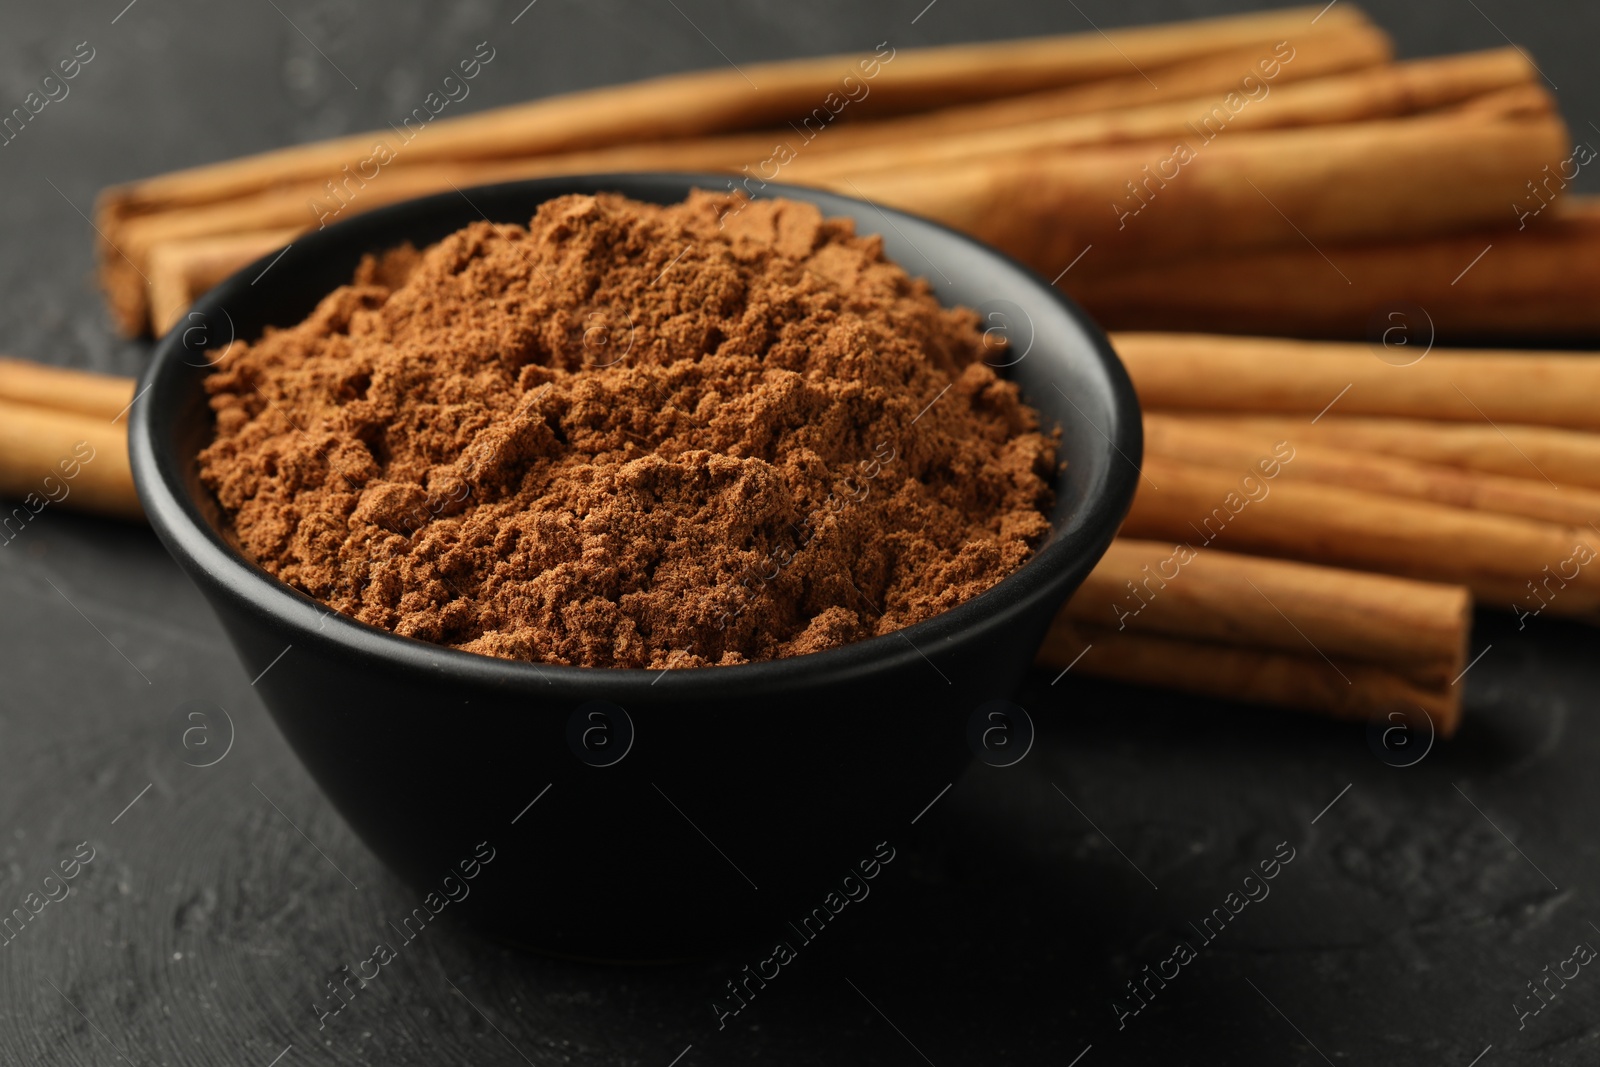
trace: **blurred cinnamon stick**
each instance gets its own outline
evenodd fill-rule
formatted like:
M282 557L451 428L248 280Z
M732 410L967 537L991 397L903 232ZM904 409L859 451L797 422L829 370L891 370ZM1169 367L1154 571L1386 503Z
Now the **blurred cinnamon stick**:
M1270 455L1275 442L1294 439L1294 461L1281 467L1283 477L1578 527L1600 522L1600 491L1549 484L1529 469L1530 478L1488 473L1369 452L1352 451L1330 444L1303 440L1300 426L1277 426L1273 430L1216 419L1203 421L1149 413L1144 418L1146 454L1214 466L1248 469L1262 456Z
M0 357L0 401L13 405L39 407L89 416L110 421L126 410L134 395L134 384L130 379L51 366L28 361Z
M1061 615L1085 627L1257 648L1298 655L1324 655L1341 664L1374 663L1420 684L1441 686L1464 667L1472 598L1464 587L1251 556L1172 543L1118 537Z
M1139 298L1115 295L1116 264L1229 246L1336 241L1396 228L1435 229L1497 216L1543 159L1565 141L1564 129L1552 113L1493 119L1446 113L1323 127L1252 132L1239 128L1206 147L1169 182L1150 172L1170 149L1139 145L1070 151L1060 146L1017 157L995 147L1037 135L1027 126L950 139L953 150L977 152L978 158L909 170L827 174L835 168L881 163L875 150L824 153L815 164L821 184L940 219L992 242L1053 275L1080 254L1095 255L1085 281L1088 302ZM315 190L291 186L240 199L126 220L120 232L118 264L129 273L141 262L149 279L156 324L165 329L191 300L230 271L290 239ZM638 146L527 161L417 165L386 175L349 204L352 213L449 187L561 170L613 170L655 165L724 169L758 149L748 138ZM1262 108L1287 97L1292 107L1277 114L1304 117L1295 100L1347 109L1357 104L1436 103L1454 93L1527 76L1526 60L1508 50L1286 86L1259 102ZM1178 122L1199 100L1042 124L1056 133L1076 123L1081 136L1120 136ZM1273 304L1267 295L1284 289L1277 278L1263 276L1217 288L1202 278L1151 287L1155 300ZM1561 299L1574 310L1596 306L1575 292ZM1338 302L1340 285L1321 284L1316 290ZM1036 225L1048 216L1071 219L1055 226ZM1311 250L1320 271L1329 263Z
M1158 410L1317 415L1336 403L1340 415L1379 415L1485 424L1505 423L1600 430L1600 361L1587 354L1435 349L1405 366L1384 361L1370 345L1211 335L1121 332L1112 339L1147 409Z
M1450 737L1460 721L1461 686L1424 686L1377 666L1358 664L1337 667L1313 655L1295 655L1271 650L1065 623L1058 623L1047 635L1036 662L1049 669L1063 669L1076 661L1074 672L1136 685L1155 686L1227 701L1304 710L1344 719L1380 720L1393 713L1408 715L1425 712L1441 736Z
M31 518L52 505L128 519L142 519L143 515L132 480L127 451L125 423L58 409L0 401L0 496L9 498L0 518L0 539L7 541L17 536Z
M1207 56L1304 36L1315 17L1320 33L1369 25L1349 4L1318 14L1307 8L1157 26L984 44L897 51L886 41L869 53L759 64L663 77L628 85L603 88L428 124L425 135L406 145L396 172L420 164L489 162L591 150L613 145L692 138L801 120L832 97L851 94L851 119L888 116L1127 76L1130 67L1141 73ZM123 222L149 213L187 209L258 194L284 184L338 182L373 154L375 143L393 140L386 130L284 149L153 178L105 190L97 206L103 280L124 330L136 333L148 313L138 255L125 249Z
M1195 425L1257 434L1266 439L1322 444L1348 452L1368 452L1538 482L1542 484L1600 489L1600 434L1506 423L1488 424L1447 423L1405 418L1368 418L1327 415L1312 423L1302 417L1176 413L1165 417Z
M911 141L1107 111L1153 105L1208 94L1243 92L1271 72L1273 84L1284 84L1379 66L1393 59L1393 46L1386 32L1362 20L1286 28L1280 38L1256 41L1227 51L1210 52L1161 67L1159 85L1135 71L1072 86L946 108L884 120L831 127L826 139L817 141L815 146L829 151L874 146L893 141ZM1294 52L1290 62L1278 62L1273 51L1284 43ZM780 127L770 132L783 137L786 128Z
M1223 132L1328 125L1407 115L1479 99L1487 110L1500 111L1514 98L1518 112L1548 111L1554 106L1529 61L1515 48L1504 49L1414 61L1278 86L1257 76L1250 94L1235 90L1233 111L1214 93L1138 107L1116 109L1088 115L1060 116L1009 126L983 128L798 158L788 171L791 179L812 182L873 171L935 166L970 159L1057 149L1075 145L1100 145L1182 138L1197 146ZM1532 94L1482 100L1486 94L1516 87ZM1293 66L1274 63L1279 72Z
M289 229L248 232L165 243L151 249L145 266L149 279L149 301L153 332L161 336L178 323L197 298L246 265L291 243L300 231Z
M1281 477L1269 479L1255 468L1215 467L1149 455L1134 504L1122 532L1127 536L1185 542L1197 548L1212 547L1468 586L1483 601L1505 609L1510 593L1555 615L1600 622L1600 568L1587 567L1600 545L1600 532L1593 528L1542 522ZM1559 573L1559 591L1546 602L1539 594L1552 573Z
M1502 207L1504 226L1461 234L1383 238L1360 244L1291 245L1255 251L1207 251L1183 262L1159 257L1116 271L1072 272L1061 285L1107 328L1172 329L1316 338L1397 339L1423 347L1431 340L1595 342L1600 335L1600 197L1570 198L1541 209L1541 199L1525 189ZM1536 213L1524 222L1519 212Z
M899 114L1127 75L1129 68L1159 66L1301 35L1317 12L1308 7L1176 23L975 44L896 50L886 43L876 51L744 65L742 69L717 68L584 91L430 124L428 136L407 149L411 161L486 159L555 153L629 142L655 141L771 125L807 114L848 75L871 78L871 91L860 113ZM109 189L103 205L125 211L210 202L297 178L327 178L370 154L374 137L388 137L387 131L375 131L194 168ZM1324 32L1340 27L1369 25L1364 15L1347 3L1318 17ZM876 58L872 74L857 68L864 58Z
M1081 255L1089 272L1169 257L1297 242L1346 243L1400 233L1420 235L1496 223L1546 160L1563 158L1567 129L1555 115L1484 117L1440 112L1404 118L1225 135L1189 154L1166 143L1003 156L923 170L873 172L827 184L843 193L926 215L995 245L1054 279Z
M98 224L116 251L105 258L102 274L116 305L126 304L125 330L152 305L160 304L150 319L159 330L170 324L177 302L173 280L189 272L219 279L216 252L228 246L221 238L240 238L241 247L260 247L255 232L295 231L428 193L498 181L565 174L652 170L724 171L761 180L807 181L806 167L819 160L865 153L868 167L891 145L907 150L919 144L1078 116L1086 119L1062 144L1099 138L1129 139L1128 129L1093 118L1095 112L1136 109L1210 93L1205 102L1191 100L1181 115L1197 117L1229 93L1271 93L1273 86L1375 65L1391 55L1387 36L1362 21L1313 28L1307 23L1273 46L1259 43L1162 67L1159 88L1141 73L884 120L843 122L820 129L810 116L775 130L627 144L521 157L418 159L409 152L371 183L341 175L331 195L322 176L278 180L266 187L202 203L107 207ZM1527 63L1513 53L1516 62L1488 55L1470 60L1455 82L1485 87L1517 81ZM1155 132L1174 128L1172 113L1134 124ZM204 267L190 268L185 259L190 255L207 260Z

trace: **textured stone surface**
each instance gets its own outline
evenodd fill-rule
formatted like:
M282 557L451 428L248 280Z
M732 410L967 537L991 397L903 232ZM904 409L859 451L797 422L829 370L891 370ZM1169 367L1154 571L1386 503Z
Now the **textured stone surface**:
M1376 758L1363 729L1040 676L1021 699L1040 728L1034 751L1014 768L975 767L906 831L903 865L720 1034L708 1003L754 951L683 967L623 970L517 956L447 925L426 933L320 1033L313 1008L340 967L368 957L385 921L418 903L357 842L289 754L202 601L146 531L50 510L0 553L0 913L18 906L82 840L97 850L66 899L48 905L0 954L0 1062L8 1064L497 1064L671 1064L749 1063L1118 1063L1457 1064L1540 1063L1593 1063L1600 1043L1600 975L1590 966L1520 1032L1512 1000L1581 941L1600 942L1600 859L1593 833L1600 796L1594 633L1547 620L1480 622L1463 733L1407 769ZM481 3L290 2L209 6L192 0L10 5L0 16L0 101L7 111L50 64L87 38L98 51L71 91L0 154L0 348L15 355L132 374L145 346L114 341L91 285L91 229L79 213L108 182L317 136L379 126L410 109L451 64L488 38L500 53L475 86L471 107L681 68L812 52L1052 32L1199 13L1222 5L1148 0L1133 4L809 3L730 9L703 2ZM1592 52L1600 15L1565 5L1415 0L1380 12L1410 54L1502 45L1502 29L1537 55L1576 131L1600 118ZM1119 1031L1114 1006L1126 983L1163 959L1283 841L1296 858ZM227 709L234 744L216 765L179 742L190 700ZM229 727L215 715L210 724L217 754ZM907 822L932 798L906 797Z

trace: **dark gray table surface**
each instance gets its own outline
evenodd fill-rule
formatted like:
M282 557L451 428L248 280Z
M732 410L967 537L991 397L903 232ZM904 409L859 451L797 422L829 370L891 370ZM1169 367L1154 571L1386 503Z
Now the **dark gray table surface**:
M1600 774L1593 631L1545 620L1479 619L1464 730L1408 768L1378 757L1366 729L1067 679L1036 678L1021 699L1040 728L1034 751L1014 768L975 767L908 832L904 878L884 886L721 1033L708 1006L741 954L691 965L627 970L517 955L450 925L426 936L319 1032L314 1007L342 966L367 957L376 926L416 904L331 811L275 730L206 606L146 530L50 510L0 553L0 916L19 906L82 841L95 851L70 890L0 950L0 1064L433 1064L1003 1063L1580 1064L1600 1058L1600 970L1586 967L1520 1028L1515 1000L1584 942L1600 943ZM1173 0L973 3L969 0L718 5L699 0L400 3L288 0L97 0L0 7L0 102L7 111L54 61L87 39L96 58L0 159L0 351L40 360L135 374L147 348L115 339L92 283L90 202L104 184L387 122L409 111L449 66L488 39L498 59L474 85L471 108L668 71L809 53L1062 32L1230 10L1241 5ZM1374 10L1410 56L1501 45L1508 34L1536 55L1577 135L1600 143L1599 11L1592 5L1475 0L1410 0ZM1189 932L1284 842L1295 854L1276 879L1209 944ZM228 754L204 769L180 738L188 701L226 708L232 723L211 723ZM1125 986L1168 957L1180 937L1200 951L1119 1028Z

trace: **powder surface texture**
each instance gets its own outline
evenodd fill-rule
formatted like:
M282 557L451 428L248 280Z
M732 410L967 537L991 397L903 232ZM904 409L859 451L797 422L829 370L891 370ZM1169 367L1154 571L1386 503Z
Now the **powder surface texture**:
M941 308L927 286L884 257L880 241L796 201L739 201L699 192L680 205L653 206L610 195L564 197L542 205L528 227L475 223L421 252L407 248L364 261L352 283L330 294L304 323L234 347L206 380L217 434L198 462L237 546L269 573L354 619L407 636L488 655L577 666L672 668L749 662L822 650L924 621L981 593L1022 564L1047 535L1056 441L993 368L1010 360L987 342L974 311Z

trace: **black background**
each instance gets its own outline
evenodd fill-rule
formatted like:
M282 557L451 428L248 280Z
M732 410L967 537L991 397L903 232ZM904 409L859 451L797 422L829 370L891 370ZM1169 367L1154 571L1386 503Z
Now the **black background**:
M418 900L377 865L323 800L278 736L206 607L146 530L50 510L0 551L0 913L9 912L82 840L97 852L71 891L0 951L0 1063L9 1064L532 1064L923 1063L1469 1064L1594 1062L1600 1042L1600 972L1588 967L1521 1031L1512 1001L1581 942L1600 940L1600 857L1594 837L1600 740L1591 631L1544 619L1479 618L1464 730L1410 766L1427 738L1383 754L1365 729L1040 675L1021 699L1040 729L1034 751L1012 768L976 767L910 828L894 871L720 1033L709 1002L757 949L687 966L622 969L519 956L447 924L426 933L320 1032L312 1005ZM92 283L91 200L108 183L299 141L382 126L406 113L482 40L498 51L465 105L470 109L688 68L806 54L1064 32L1236 10L1216 3L809 2L733 7L695 0L413 3L153 0L25 4L9 0L0 12L0 103L7 110L81 40L97 49L94 61L0 158L0 349L22 357L133 374L146 348L115 339ZM1599 8L1496 0L1417 0L1372 10L1410 56L1522 43L1552 82L1576 138L1600 143ZM1154 965L1283 841L1296 851L1263 902L1253 904L1120 1031L1112 1004L1146 964ZM228 711L211 715L214 766L180 741L189 701ZM439 731L473 737L471 717L441 714Z

